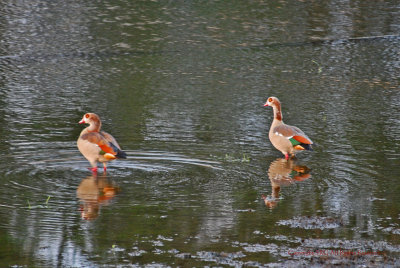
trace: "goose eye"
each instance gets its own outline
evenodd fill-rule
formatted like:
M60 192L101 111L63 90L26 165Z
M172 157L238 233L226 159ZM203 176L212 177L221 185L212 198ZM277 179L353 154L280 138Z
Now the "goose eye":
M89 114L85 114L85 118L89 118L90 115Z
M268 102L272 102L274 100L270 97L268 100Z

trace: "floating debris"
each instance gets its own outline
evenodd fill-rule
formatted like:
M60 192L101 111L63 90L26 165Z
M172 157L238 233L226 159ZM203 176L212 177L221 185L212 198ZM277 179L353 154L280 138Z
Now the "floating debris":
M294 217L293 219L287 220L282 220L277 223L279 225L283 225L288 226L292 228L313 229L322 229L320 230L328 229L332 229L337 228L343 225L341 220L330 217L322 217L315 216L311 217Z

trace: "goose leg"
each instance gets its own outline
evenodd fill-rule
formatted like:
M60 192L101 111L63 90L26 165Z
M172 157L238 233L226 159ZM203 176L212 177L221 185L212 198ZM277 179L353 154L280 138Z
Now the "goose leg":
M103 169L105 173L107 169L106 164L107 163L103 162Z

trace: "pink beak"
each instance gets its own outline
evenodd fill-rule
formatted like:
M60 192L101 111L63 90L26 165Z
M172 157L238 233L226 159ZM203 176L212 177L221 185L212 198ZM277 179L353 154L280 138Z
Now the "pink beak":
M265 107L269 106L267 102L264 104L264 108Z
M83 124L86 123L84 119L83 118L80 122L79 120L79 124Z

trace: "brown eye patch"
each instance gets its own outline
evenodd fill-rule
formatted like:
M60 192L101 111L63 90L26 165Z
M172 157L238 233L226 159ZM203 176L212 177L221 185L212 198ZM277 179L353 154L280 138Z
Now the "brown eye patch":
M85 118L89 118L90 115L89 114L85 114Z
M270 97L268 100L268 102L272 102L274 100Z

